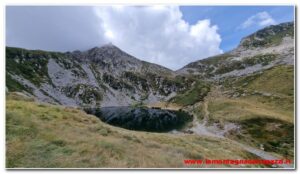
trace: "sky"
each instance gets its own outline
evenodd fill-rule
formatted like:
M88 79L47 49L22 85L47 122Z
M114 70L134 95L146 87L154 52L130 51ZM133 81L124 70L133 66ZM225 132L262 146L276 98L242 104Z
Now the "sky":
M95 47L110 43L118 47L124 51L140 59L161 65L171 69L176 70L191 62L215 55L220 54L233 49L237 46L242 38L264 27L290 21L294 21L294 6L93 6L7 6L6 11L6 46L19 47L29 49L38 49L52 51L68 51L79 50L83 51Z

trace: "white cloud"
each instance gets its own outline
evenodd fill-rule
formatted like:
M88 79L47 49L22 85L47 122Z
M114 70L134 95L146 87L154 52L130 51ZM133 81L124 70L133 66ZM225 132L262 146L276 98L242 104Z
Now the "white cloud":
M264 11L265 12L260 12L250 17L242 24L240 28L244 28L243 29L253 26L258 26L262 27L270 25L276 24L276 22L269 13L268 13Z
M165 66L172 69L177 69L193 61L210 56L222 53L220 48L221 38L217 31L218 27L211 24L209 19L200 20L192 26L182 19L182 14L178 6L173 6L169 7L165 6L148 6L144 7L120 6L114 6L112 7L95 7L94 9L101 23L99 29L105 37L105 42L110 42L132 55L138 58Z

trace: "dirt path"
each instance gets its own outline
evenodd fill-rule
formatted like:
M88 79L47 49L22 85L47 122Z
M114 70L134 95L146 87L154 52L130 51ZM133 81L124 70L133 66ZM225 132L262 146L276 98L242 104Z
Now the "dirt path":
M207 101L204 101L203 105L204 115L204 119L206 122L209 116L208 106Z
M198 120L197 116L194 115L193 120L193 124L192 128L188 129L190 130L196 134L199 135L210 136L212 137L223 138L223 136L221 136L212 132L208 130L206 125L207 125L208 120L209 112L207 108L208 106L207 107L207 102L204 102L203 104L204 116L203 121L202 119L200 123L200 120Z
M258 156L263 159L268 160L277 160L281 158L276 157L273 155L269 153L259 149L248 146L244 144L240 143L236 141L231 140L227 138L226 139L236 144L242 148L246 151L247 151ZM293 168L293 165L291 164L278 164L279 167L286 168ZM276 167L275 165L274 167Z

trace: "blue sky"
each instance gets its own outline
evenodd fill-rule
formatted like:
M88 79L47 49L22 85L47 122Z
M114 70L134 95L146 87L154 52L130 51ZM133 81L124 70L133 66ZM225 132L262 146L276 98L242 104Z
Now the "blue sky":
M244 22L250 17L258 13L262 12L266 12L274 19L276 23L288 22L289 21L294 21L294 6L181 6L180 9L182 11L184 20L191 24L195 24L199 20L206 19L210 19L213 25L217 25L219 29L218 32L221 36L222 40L220 48L225 52L232 49L236 47L242 38L264 27L264 26L253 25L253 26L243 29L239 28L243 22Z
M294 6L178 6L174 5L170 6L158 5L156 6L8 6L6 9L6 45L30 49L37 49L53 51L61 51L86 50L96 46L99 47L108 43L112 43L124 51L140 59L167 67L174 70L178 69L191 62L195 61L223 53L236 47L242 38L266 26L289 21L293 21L294 11Z

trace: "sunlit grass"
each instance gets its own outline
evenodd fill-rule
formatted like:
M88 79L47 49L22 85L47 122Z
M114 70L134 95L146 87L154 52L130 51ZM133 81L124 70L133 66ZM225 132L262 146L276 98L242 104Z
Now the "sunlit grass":
M186 166L182 163L184 159L202 159L206 158L213 159L252 159L257 157L242 150L238 147L234 147L230 142L218 139L193 135L176 135L165 133L152 133L131 131L111 126L104 123L94 116L88 115L77 109L38 103L31 101L20 100L15 97L7 97L6 110L6 166L10 168L15 167L69 167L67 168L79 167L154 167L158 168L163 167L198 167L196 166Z

